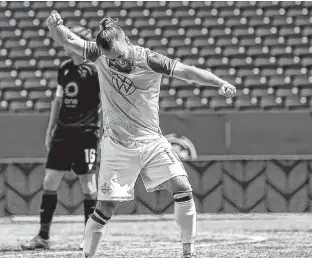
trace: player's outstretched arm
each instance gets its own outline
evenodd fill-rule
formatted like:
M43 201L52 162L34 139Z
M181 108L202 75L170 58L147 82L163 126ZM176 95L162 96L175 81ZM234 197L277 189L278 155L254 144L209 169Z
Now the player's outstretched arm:
M226 81L223 80L214 74L206 70L201 69L194 66L190 66L182 63L181 62L177 62L174 68L172 76L181 79L194 82L203 85L220 87L224 96L228 97L232 97L234 96L236 92L236 88L232 85Z
M236 87L227 82L210 72L193 66L190 66L174 60L156 52L147 49L147 63L151 69L155 72L175 77L180 79L197 83L202 85L209 86L213 86L220 87L224 96L231 97L235 95L236 91Z
M77 53L79 55L83 57L84 53L85 40L82 39L70 30L70 29L63 25L63 21L59 13L55 11L53 11L48 18L47 17L46 23L54 40L56 41L63 46L65 46L71 49Z

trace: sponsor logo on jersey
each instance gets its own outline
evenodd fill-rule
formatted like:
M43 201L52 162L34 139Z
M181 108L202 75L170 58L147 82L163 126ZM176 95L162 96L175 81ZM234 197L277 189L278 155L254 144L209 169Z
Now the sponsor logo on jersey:
M64 87L64 91L65 95L64 102L67 108L68 107L75 108L78 104L78 99L76 98L79 92L79 88L76 82L70 82Z
M136 89L136 88L133 82L127 77L121 74L119 74L113 73L112 82L117 91L124 95L131 95Z

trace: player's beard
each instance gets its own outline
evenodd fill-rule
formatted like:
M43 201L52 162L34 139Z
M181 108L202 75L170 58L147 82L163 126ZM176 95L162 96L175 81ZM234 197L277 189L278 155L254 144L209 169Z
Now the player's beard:
M129 54L127 58L123 60L125 62L125 66L123 68L124 71L123 72L127 73L131 73L132 70L134 66L134 52L133 47L130 47L129 52Z
M127 58L111 59L109 61L109 66L119 71L119 72L128 73L128 74L132 72L135 63L134 50L134 49L131 45L131 50L130 48L128 56Z

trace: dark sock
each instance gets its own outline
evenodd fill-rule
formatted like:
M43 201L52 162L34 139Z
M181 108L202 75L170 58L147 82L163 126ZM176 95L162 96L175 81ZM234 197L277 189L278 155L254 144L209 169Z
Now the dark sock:
M49 235L53 214L56 208L57 202L57 196L56 194L52 195L43 194L42 199L40 210L40 227L39 236L40 236L44 239L49 239Z
M85 224L86 224L88 219L92 214L93 213L96 206L96 200L88 199L84 199L84 208Z

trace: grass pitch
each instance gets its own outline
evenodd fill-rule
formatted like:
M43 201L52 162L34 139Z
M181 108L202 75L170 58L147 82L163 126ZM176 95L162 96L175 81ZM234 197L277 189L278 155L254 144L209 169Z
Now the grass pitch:
M208 214L198 214L197 254L199 258L254 258L258 257L283 258L303 258L312 257L312 216L308 214L250 214L246 215L236 214L227 215L223 214L212 215ZM145 216L126 216L118 215L110 222L107 233L101 244L97 257L118 258L132 257L137 258L172 258L181 256L181 246L179 240L179 230L172 215L156 216L151 215ZM84 229L82 216L55 217L51 232L51 250L31 251L21 251L19 247L22 242L31 238L38 232L38 218L28 217L5 218L0 220L0 258L28 257L37 258L45 257L54 258L71 258L82 257L81 252L78 248L83 236Z

